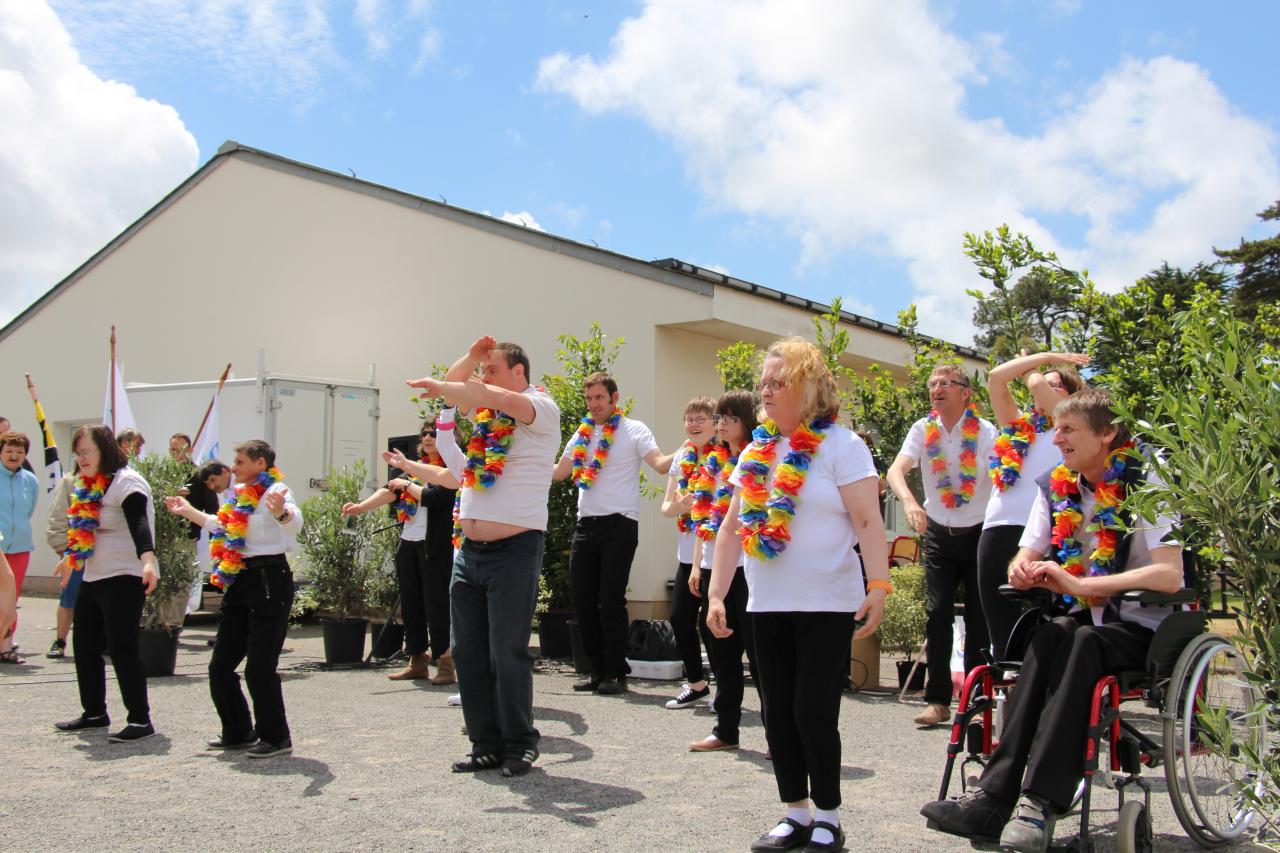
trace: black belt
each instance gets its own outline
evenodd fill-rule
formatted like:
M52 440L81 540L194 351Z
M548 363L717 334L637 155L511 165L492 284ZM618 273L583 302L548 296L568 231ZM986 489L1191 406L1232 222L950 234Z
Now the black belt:
M958 536L971 535L975 533L981 533L983 526L982 522L977 524L964 527L953 527L939 523L932 519L928 519L927 524L928 528L941 532L945 532L948 536Z
M635 519L632 519L621 513L614 513L612 514L596 516L587 516L579 518L578 524L586 526L622 522L637 523Z
M279 563L287 564L286 554L280 553L279 554L261 555L242 558L246 568L252 568L269 566Z
M464 539L463 548L479 552L493 551L502 549L514 544L527 537L543 537L544 531L539 530L527 530L511 536L489 541L478 541L468 537Z

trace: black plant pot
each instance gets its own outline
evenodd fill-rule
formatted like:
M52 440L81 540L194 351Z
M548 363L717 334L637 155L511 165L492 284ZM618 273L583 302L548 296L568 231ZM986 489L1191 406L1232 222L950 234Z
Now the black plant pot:
M365 637L368 626L368 619L331 619L327 618L321 620L322 631L326 664L350 664L361 663L364 657Z
M397 623L390 623L370 622L369 627L371 642L371 657L382 659L389 658L401 651L404 645L404 625Z
M926 665L922 661L911 677L909 691L923 691L925 686ZM915 662L911 661L901 660L896 662L899 690L902 690L907 681L908 676Z
M590 673L591 664L585 649L580 626L576 619L569 619L567 623L570 634L571 645L575 671L582 674Z
M572 653L571 639L568 624L572 611L567 610L547 611L540 615L539 630L540 656L545 659L568 659Z
M182 628L169 629L161 627L141 629L139 636L139 656L146 676L150 678L157 677L167 677L175 674L178 638Z

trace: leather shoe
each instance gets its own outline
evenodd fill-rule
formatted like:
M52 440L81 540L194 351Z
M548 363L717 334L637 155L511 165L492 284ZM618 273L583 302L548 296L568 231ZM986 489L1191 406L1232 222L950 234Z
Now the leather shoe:
M937 703L930 703L921 713L914 718L914 722L917 726L926 727L934 726L948 721L952 715L948 705Z
M967 838L990 840L998 839L1013 810L1011 803L1000 800L979 789L975 789L956 799L938 800L927 803L919 812L928 819L928 828Z
M794 829L790 834L783 836L777 836L766 833L751 844L750 849L756 851L790 850L802 847L810 841L810 826L801 824L790 818L783 818L779 823L789 824Z
M616 695L627 691L627 687L625 678L610 677L602 680L596 689L596 692L602 695Z
M591 676L590 678L573 683L573 690L579 692L595 692L603 681L603 677Z
M705 752L735 750L739 749L739 743L728 743L723 741L715 735L711 735L704 739L690 743L688 748L690 752Z
M842 827L823 821L814 821L810 828L810 839L801 853L821 853L821 851L838 851L844 848L846 837ZM825 829L832 835L832 842L820 842L813 839L813 831L818 829Z

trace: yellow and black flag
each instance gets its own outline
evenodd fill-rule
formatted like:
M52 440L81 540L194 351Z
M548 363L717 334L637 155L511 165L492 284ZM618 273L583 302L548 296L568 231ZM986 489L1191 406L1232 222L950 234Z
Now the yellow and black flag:
M41 404L38 399L34 385L28 373L26 377L29 390L34 404L37 421L43 437L44 447L44 458L46 485L46 491L51 492L56 488L63 475L62 467L59 457L58 449Z

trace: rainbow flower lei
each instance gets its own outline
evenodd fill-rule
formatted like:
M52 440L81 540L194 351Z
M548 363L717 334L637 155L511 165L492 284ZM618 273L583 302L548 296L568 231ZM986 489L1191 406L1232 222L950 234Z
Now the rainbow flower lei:
M699 449L692 441L687 440L680 449L677 461L681 474L677 481L678 491L687 492L690 487L690 483L697 471L701 457ZM683 515L677 518L677 524L679 532L684 533L692 532L693 528L690 516Z
M397 523L406 524L412 521L416 514L419 506L419 501L415 499L407 488L401 492L392 505ZM435 465L443 467L443 460L437 455L432 454L420 457L422 463ZM421 486L421 481L413 477L408 477L411 483Z
M834 422L834 418L822 417L801 425L790 435L790 451L777 467L771 492L765 485L775 460L779 430L771 419L755 428L752 443L743 451L739 465L741 486L741 513L742 525L739 532L745 554L759 559L770 560L785 550L790 539L788 522L795 516L797 495L802 488L813 457Z
M617 428L623 415L622 410L615 408L611 416L603 425L600 439L593 451L591 463L587 464L587 446L591 440L596 423L590 415L584 416L576 432L572 452L572 477L578 488L584 491L591 487L607 459Z
M267 490L284 478L279 468L273 466L259 475L252 483L235 486L233 498L222 505L216 515L220 526L210 535L210 556L213 569L209 582L221 589L228 589L234 582L236 577L244 568L243 550L246 543L250 518Z
M1095 533L1095 549L1090 556L1087 570L1084 562L1082 545L1077 535L1083 519L1079 481L1079 474L1060 464L1050 473L1052 523L1051 541L1059 562L1068 573L1076 577L1110 575L1116 571L1115 557L1122 526L1118 513L1125 496L1126 475L1130 467L1138 461L1131 441L1108 453L1102 482L1095 486L1095 511L1086 530ZM1087 606L1101 606L1107 599L1086 597L1081 600ZM1068 602L1072 596L1063 596Z
M971 405L966 408L961 423L962 437L960 459L960 489L958 493L954 490L942 449L942 432L937 411L931 411L925 423L925 448L943 505L950 509L957 509L968 503L974 496L977 478L977 448L980 423L975 407Z
M475 431L468 442L466 453L466 466L462 478L462 486L482 490L493 487L503 472L512 436L515 430L515 420L508 415L486 408L478 408L475 413Z
M461 490L458 490L455 496L455 500L452 512L452 521L453 525L452 534L452 545L455 551L461 547L464 539L460 517L461 501Z
M86 567L87 561L94 553L95 531L99 526L102 501L114 476L102 473L88 477L79 474L74 481L71 503L67 511L68 525L68 543L63 556L70 557L73 571L81 571Z
M711 502L709 514L697 531L698 535L705 540L713 539L717 534L727 513L735 488L730 479L738 463L741 450L732 453L726 448L724 454L717 454L715 461L708 457L706 464L707 471L718 480L718 486Z
M718 476L725 467L728 459L728 447L713 439L707 450L702 462L690 479L690 488L695 498L689 517L689 523L695 535L707 542L715 537L715 531L708 528L714 502L714 496Z
M988 466L993 485L1000 492L1006 491L1018 481L1025 455L1038 436L1049 428L1050 420L1033 407L1021 413L1003 428L995 440Z

